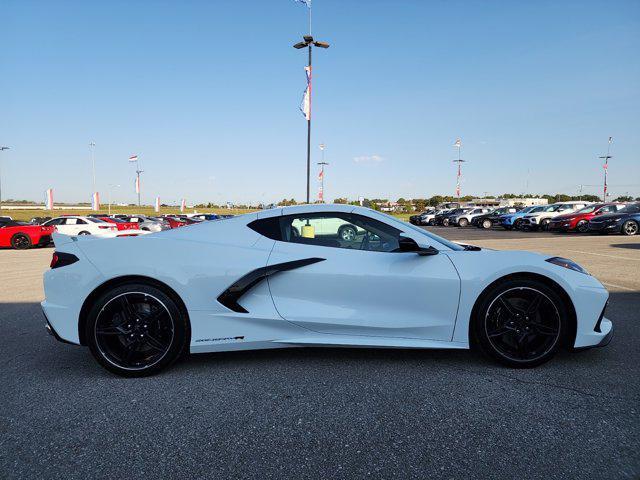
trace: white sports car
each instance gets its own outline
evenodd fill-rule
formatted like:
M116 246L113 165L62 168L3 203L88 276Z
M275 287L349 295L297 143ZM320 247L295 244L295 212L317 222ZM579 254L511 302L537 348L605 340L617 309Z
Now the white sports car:
M512 367L532 367L549 360L560 347L575 349L606 345L613 334L612 323L603 316L609 294L600 282L570 260L525 252L488 250L456 244L394 218L365 208L345 205L307 205L262 211L216 222L206 222L142 237L100 240L54 234L55 250L50 268L44 276L46 298L42 303L48 331L61 341L88 346L99 363L112 372L129 377L157 373L186 353L311 346L468 349L473 344L495 359ZM343 225L356 226L356 235L339 235Z

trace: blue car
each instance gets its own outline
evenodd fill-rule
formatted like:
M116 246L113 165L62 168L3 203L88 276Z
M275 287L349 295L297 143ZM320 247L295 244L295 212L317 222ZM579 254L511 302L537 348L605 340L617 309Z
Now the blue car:
M546 206L531 206L523 209L515 213L503 215L501 218L501 226L507 230L511 230L512 228L519 229L520 224L522 219L526 214L538 212L542 210Z
M637 235L640 231L640 203L629 204L617 212L596 216L589 221L588 227L590 232L595 232L603 234L610 233L621 233L628 236Z

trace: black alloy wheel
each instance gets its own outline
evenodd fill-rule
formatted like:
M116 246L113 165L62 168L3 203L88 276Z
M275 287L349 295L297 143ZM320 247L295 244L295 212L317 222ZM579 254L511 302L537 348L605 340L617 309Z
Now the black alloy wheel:
M513 224L513 228L517 230L520 230L522 221L522 219L516 219Z
M33 245L29 236L23 233L16 233L11 239L11 246L15 249L27 249Z
M175 361L186 347L188 327L185 316L173 299L157 288L146 285L131 284L118 287L102 296L92 308L86 326L86 339L92 353L99 363L108 370L119 375L132 377L151 375L158 372Z
M580 233L587 233L589 229L588 226L588 221L584 220L582 220L578 222L576 226L576 230Z
M561 344L564 337L568 314L562 299L546 285L534 280L512 280L499 285L483 299L474 322L473 329L474 338L484 352L501 363L511 367L526 368L537 366L551 359Z

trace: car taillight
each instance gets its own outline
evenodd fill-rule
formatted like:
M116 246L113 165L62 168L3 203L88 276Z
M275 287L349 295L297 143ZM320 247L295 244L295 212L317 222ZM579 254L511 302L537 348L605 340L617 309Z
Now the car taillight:
M52 258L50 265L50 268L54 269L72 264L79 260L75 255L67 253L61 252L54 252Z

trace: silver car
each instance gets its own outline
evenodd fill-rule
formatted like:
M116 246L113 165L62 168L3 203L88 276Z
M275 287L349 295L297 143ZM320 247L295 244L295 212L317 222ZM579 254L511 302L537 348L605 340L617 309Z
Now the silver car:
M143 215L114 215L114 217L123 219L123 220L134 223L137 223L140 229L146 231L156 232L171 229L167 221L160 218L154 217L150 217Z

